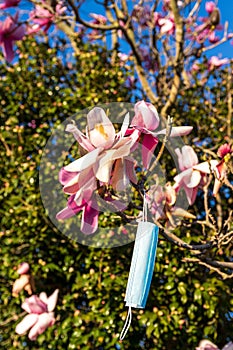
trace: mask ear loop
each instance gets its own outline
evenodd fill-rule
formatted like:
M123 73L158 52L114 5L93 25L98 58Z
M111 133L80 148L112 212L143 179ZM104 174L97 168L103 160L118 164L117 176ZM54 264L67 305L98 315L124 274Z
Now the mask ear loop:
M145 221L143 222L147 221L147 208L148 210L147 205L146 194L144 190L143 199L143 206L142 217L142 221Z
M127 317L119 339L122 340L123 340L128 331L129 328L131 324L132 318L132 313L131 306L129 306L128 311Z

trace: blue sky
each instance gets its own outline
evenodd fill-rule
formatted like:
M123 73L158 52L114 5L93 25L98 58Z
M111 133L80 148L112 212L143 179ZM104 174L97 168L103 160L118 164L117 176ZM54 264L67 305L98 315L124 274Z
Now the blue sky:
M217 3L221 13L221 24L224 24L226 20L227 21L229 22L229 32L233 32L233 0L212 0ZM207 56L210 56L215 55L221 57L219 58L229 57L233 58L233 45L230 45L229 42L226 42L207 52L206 51ZM85 6L82 7L82 13L85 18L89 20L91 19L89 15L88 14L92 12L104 14L103 10L101 11L102 7L97 5L94 0L90 0L85 2ZM206 0L203 0L202 3L200 15L203 16L207 16L207 14L205 10L205 6ZM128 2L131 3L131 1Z
M218 6L220 10L221 14L221 21L222 25L225 21L229 21L229 31L233 32L233 0L219 0L218 2ZM218 55L224 57L233 57L233 45L230 45L229 42L225 43L210 51L209 50L209 54L214 55Z

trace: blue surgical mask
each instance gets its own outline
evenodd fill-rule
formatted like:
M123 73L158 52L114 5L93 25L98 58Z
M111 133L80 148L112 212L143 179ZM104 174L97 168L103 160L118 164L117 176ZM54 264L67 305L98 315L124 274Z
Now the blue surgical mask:
M141 221L138 225L134 247L130 270L126 292L125 300L126 304L129 308L127 318L123 329L120 336L120 340L122 340L126 334L129 328L131 321L132 316L131 311L131 307L138 308L145 308L146 303L148 296L152 279L154 267L158 238L158 233L159 229L156 225L150 222L145 221Z

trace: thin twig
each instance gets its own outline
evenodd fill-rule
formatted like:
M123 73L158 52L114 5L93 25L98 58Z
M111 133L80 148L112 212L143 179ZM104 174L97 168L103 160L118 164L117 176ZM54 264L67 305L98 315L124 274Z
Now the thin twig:
M194 251L201 252L201 251L210 249L217 246L217 242L215 238L212 240L204 244L189 244L185 242L170 231L166 229L157 221L155 223L161 230L160 232L162 236L172 243L179 247Z
M169 115L168 117L166 129L166 133L163 140L162 145L158 154L155 160L151 166L149 170L149 172L152 172L157 165L164 151L166 144L167 143L172 130L172 125L173 117L172 119Z
M202 259L194 258L185 258L181 261L193 263L197 263L206 267L211 270L215 271L217 273L224 279L222 280L233 278L233 273L229 274L225 273L220 270L220 268L228 268L232 269L233 267L233 263L220 262L216 261L212 261L209 259L207 259L206 258L206 262L201 260ZM208 260L208 263L207 261Z

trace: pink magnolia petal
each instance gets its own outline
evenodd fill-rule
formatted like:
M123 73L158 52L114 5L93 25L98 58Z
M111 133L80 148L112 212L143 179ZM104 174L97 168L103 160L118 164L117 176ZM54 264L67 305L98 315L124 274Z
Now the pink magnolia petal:
M125 161L124 163L123 159L117 159L115 163L114 170L112 178L112 186L114 190L119 191L124 191L127 187L129 184L129 180L127 176L125 166Z
M159 141L158 138L156 138L150 134L144 134L142 144L142 156L143 166L147 169L149 168L153 153Z
M14 57L13 44L11 40L9 39L10 40L5 40L3 43L2 47L3 51L3 54L7 61L10 62L12 61Z
M233 350L233 342L230 341L230 342L225 345L222 350Z
M128 156L124 158L126 174L130 181L136 184L138 181L135 169L135 165L136 165L135 159L129 156Z
M99 157L98 161L95 165L94 169L96 178L105 183L109 182L109 181L111 174L113 164L116 159L122 158L130 154L131 141L130 138L128 139L121 139L114 145L114 149L112 149L108 150Z
M41 300L40 299L37 295L32 295L31 297L26 299L22 304L21 306L22 308L23 309L29 313L41 314L42 313L47 311L47 305Z
M47 306L48 312L52 312L54 310L57 303L58 296L59 290L60 289L57 289L48 297L47 302Z
M197 170L201 172L206 174L210 174L215 168L218 163L218 161L216 160L210 160L208 163L208 161L198 164L194 166L193 167L194 170Z
M219 179L223 179L226 175L226 165L224 159L222 160L217 164L215 170L214 168L215 172L216 170L217 176Z
M16 29L12 31L11 36L11 40L18 41L16 40L21 40L25 34L25 27L22 25L18 25L20 26L16 27Z
M75 138L81 146L85 149L90 152L90 151L94 150L94 146L93 146L88 138L73 124L68 124L66 127L66 131L71 133L73 134Z
M197 164L198 162L198 158L195 152L191 146L183 146L182 149L182 160L184 168L187 169Z
M187 169L183 171L174 177L174 181L177 183L184 183L182 182L188 183L191 176L193 170L192 169L192 168L188 169Z
M37 322L39 315L35 314L28 314L30 315L26 315L21 322L17 325L15 330L17 334L21 335L28 331L33 325Z
M172 215L180 217L183 217L191 219L195 219L196 217L196 216L190 213L182 208L176 207L175 206L173 210L172 208Z
M129 114L128 112L125 116L124 120L122 124L120 132L115 135L118 137L124 137L127 130L128 130L129 122Z
M133 119L131 125L137 127L139 127L138 126L147 128L149 130L154 130L159 126L160 120L157 110L152 104L144 101L140 101L135 104L134 111L135 109L135 115Z
M93 146L98 147L102 147L105 149L111 147L115 139L115 130L113 125L109 119L106 115L104 110L102 108L96 107L95 107L88 113L87 118L88 128L88 132L89 138Z
M213 192L213 196L216 196L219 191L219 190L222 185L222 183L219 179L215 178Z
M23 274L19 277L21 278L16 279L14 282L12 290L12 295L15 296L13 295L17 296L30 282L30 275L28 274Z
M44 313L40 315L39 315L38 319L36 323L31 329L28 336L30 340L34 341L35 340L36 340L38 336L44 332L48 327L52 326L55 322L54 314L52 313Z
M92 168L87 168L78 174L72 179L64 186L63 191L68 194L74 194L76 193L84 187L86 187L88 182L89 185L90 183L93 190L96 189L97 186L94 172Z
M95 199L93 199L84 207L83 212L81 224L81 231L85 234L91 234L95 232L97 230L98 226L98 218L99 212L97 208L98 208L98 205Z
M79 207L77 210L72 209L68 207L66 207L56 214L56 219L59 220L63 220L71 218L73 216L81 210Z
M78 173L79 172L72 172L65 170L64 166L59 172L59 182L63 185L65 185L75 177Z
M30 265L26 262L24 262L20 264L18 268L17 273L21 275L21 274L25 274L29 271L30 267Z
M81 202L80 205L77 204L75 200L76 194L72 195L71 195L68 200L68 207L76 212L77 212L83 209L84 206L86 202L84 201Z
M201 340L197 349L202 350L219 350L219 348L214 344L210 341L206 339L205 340Z
M217 154L220 158L224 158L225 155L230 154L233 152L233 148L230 148L232 147L228 144L226 143L222 145L218 148Z
M169 206L171 206L175 204L177 198L175 189L172 186L170 182L166 183L164 187L166 202L167 202Z
M39 295L40 300L42 300L47 306L47 302L48 298L46 293L45 292L41 292Z
M178 127L172 127L171 133L170 136L171 137L184 136L189 134L193 129L193 127L191 126L182 126Z
M108 183L109 182L114 162L113 158L114 150L108 150L98 161L94 169L95 171L95 175L98 180L104 183Z
M118 158L118 153L116 152L121 152L122 155L119 156L129 155L127 153L127 152L129 153L130 152L130 148L131 144L133 141L133 134L135 133L133 133L129 136L131 137L125 137L118 140L116 142L112 147L110 150L106 151L106 153L112 150L114 150L115 154L115 158ZM125 153L122 153L123 152Z
M186 170L185 169L184 165L183 164L183 158L181 150L178 148L177 149L176 147L175 152L178 158L179 169L182 171Z
M97 157L101 150L102 149L94 149L94 150L88 153L82 157L76 160L64 167L65 170L71 172L79 172L93 165L96 161Z
M205 9L210 15L216 7L216 3L212 1L208 1L210 2L206 2L205 7Z
M174 28L174 22L168 19L162 18L158 20L158 22L161 27L160 31L162 34L171 32Z
M193 205L195 201L197 195L198 189L198 187L192 188L184 187L184 188L187 198L189 205Z
M92 196L94 191L96 190L97 186L96 178L94 177L89 180L86 181L86 182L75 195L74 199L75 203L79 206L80 206L84 205L82 204L88 202Z
M179 127L172 127L172 128L171 132L170 137L174 137L187 135L192 131L193 127L189 126L183 126ZM166 129L159 130L161 131L150 133L155 137L157 137L159 135L165 135L166 133Z
M184 180L185 185L190 188L194 188L199 185L200 182L202 177L199 171L192 171L191 175L187 182L186 183L187 178L185 179Z

